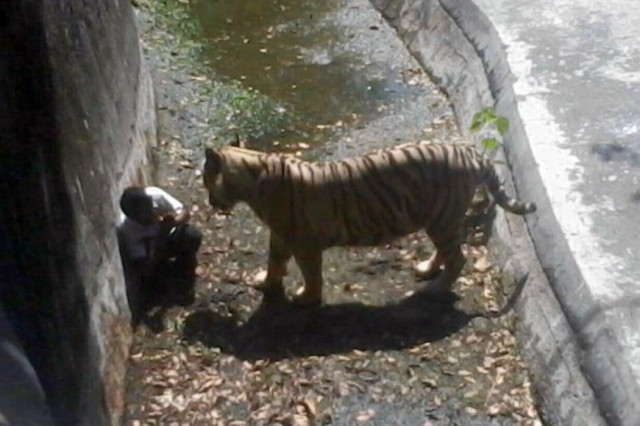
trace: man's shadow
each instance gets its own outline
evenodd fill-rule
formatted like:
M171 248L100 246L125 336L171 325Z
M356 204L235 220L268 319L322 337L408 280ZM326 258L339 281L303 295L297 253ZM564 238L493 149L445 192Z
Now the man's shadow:
M192 270L177 266L173 260L167 260L160 265L154 277L147 281L135 276L126 285L131 286L139 286L134 296L130 294L129 301L134 327L144 324L152 331L159 332L164 329L164 318L166 311L174 307L185 307L192 304L195 299L195 275Z
M331 305L310 309L302 309L286 303L262 303L246 323L238 325L234 317L225 317L208 310L199 310L187 317L183 331L185 339L190 342L199 342L210 347L216 347L243 360L269 359L274 360L299 356L324 355L349 352L355 349L364 350L397 350L428 342L438 341L460 330L476 315L469 315L455 307L456 298L453 294L445 300L435 301L433 297L423 292L418 292L400 302L379 307L353 303Z

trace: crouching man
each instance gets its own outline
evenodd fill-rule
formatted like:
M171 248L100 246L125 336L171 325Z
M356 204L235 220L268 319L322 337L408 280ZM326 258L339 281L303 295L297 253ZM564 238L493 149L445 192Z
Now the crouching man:
M158 298L178 304L192 303L194 294L195 269L197 265L196 255L201 243L202 235L196 228L188 224L190 214L183 204L165 191L157 187L129 187L123 193L120 200L122 213L117 231L121 255L127 279L127 292L134 322L137 323L145 312L155 304L161 303Z

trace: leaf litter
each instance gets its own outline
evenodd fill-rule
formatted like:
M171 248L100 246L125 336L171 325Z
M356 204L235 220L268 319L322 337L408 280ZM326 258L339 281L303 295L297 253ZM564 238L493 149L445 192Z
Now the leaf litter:
M415 240L428 244L425 236L415 235L371 252L358 249L330 249L326 256L326 305L317 320L332 323L318 325L304 313L273 311L273 318L260 317L261 294L252 287L265 276L267 234L245 207L233 218L210 216L202 188L190 186L181 174L171 185L173 193L192 205L192 222L206 233L197 271L196 300L192 306L171 308L164 313L162 330L157 332L144 325L137 329L129 364L126 424L155 425L165 424L276 425L330 424L341 417L353 398L366 401L372 406L355 413L351 419L358 424L375 424L377 405L386 401L398 404L418 402L449 417L488 418L503 424L540 424L528 374L520 356L515 336L513 313L499 319L465 318L463 311L495 310L503 301L499 269L488 265L487 250L467 251L468 265L456 288L460 299L451 311L428 313L438 307L427 304L421 310L409 304L402 308L404 291L419 293L419 285L412 277L410 260L397 269L374 266L387 264L387 259L407 257L398 253L413 246ZM301 282L300 274L292 263L288 285ZM169 171L184 160L165 156ZM391 284L395 281L401 284L402 294ZM249 222L254 233L243 232Z

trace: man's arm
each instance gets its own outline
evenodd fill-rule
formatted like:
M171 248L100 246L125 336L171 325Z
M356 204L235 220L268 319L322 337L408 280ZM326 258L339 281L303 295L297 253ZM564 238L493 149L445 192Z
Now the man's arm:
M169 229L178 224L183 224L188 222L190 218L190 212L181 202L167 192L157 187L150 187L146 190L155 197L157 197L158 203L158 208L163 211L159 218L164 227Z

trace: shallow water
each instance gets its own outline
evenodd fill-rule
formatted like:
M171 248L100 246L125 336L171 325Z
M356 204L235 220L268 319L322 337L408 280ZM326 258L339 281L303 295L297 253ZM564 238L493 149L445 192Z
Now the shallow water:
M190 12L199 23L205 44L204 55L212 73L216 76L238 81L275 101L283 109L293 113L295 119L285 128L271 129L270 135L261 135L285 144L301 140L315 144L324 143L340 129L351 124L370 121L384 113L385 106L424 92L425 87L407 84L405 72L408 67L405 59L395 60L397 46L378 42L379 34L384 24L371 10L359 10L359 3L336 0L317 2L308 1L292 2L277 0L258 2L247 0L232 1L200 1L191 5Z

